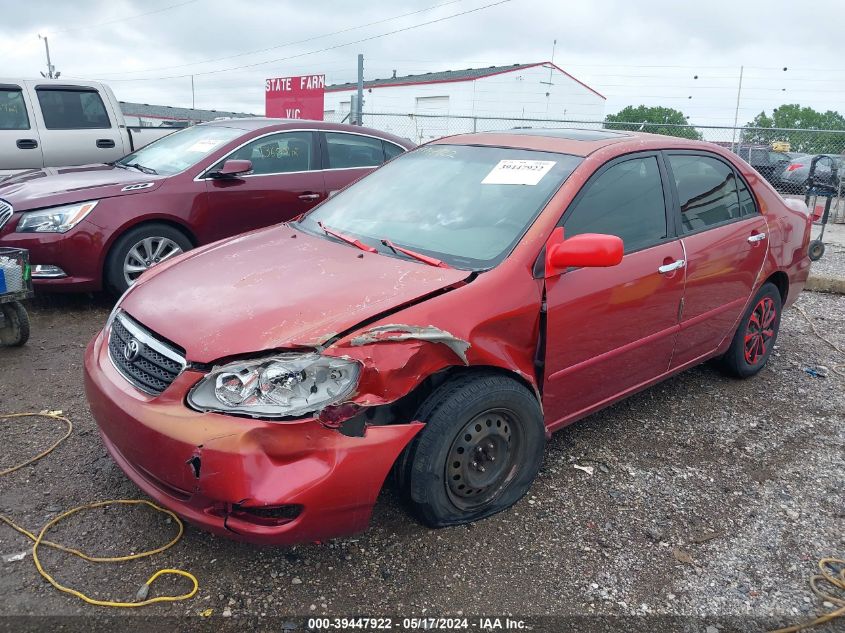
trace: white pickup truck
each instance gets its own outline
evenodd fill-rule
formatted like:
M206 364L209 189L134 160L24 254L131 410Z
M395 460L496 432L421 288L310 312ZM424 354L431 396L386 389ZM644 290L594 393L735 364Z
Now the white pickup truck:
M114 161L174 131L174 127L131 127L126 124L118 101L109 86L97 82L42 79L38 80L0 79L0 178L25 169L79 165Z

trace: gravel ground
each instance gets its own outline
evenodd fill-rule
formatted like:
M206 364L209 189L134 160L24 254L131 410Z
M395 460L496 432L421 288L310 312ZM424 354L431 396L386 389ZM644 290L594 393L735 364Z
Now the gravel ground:
M356 537L286 549L257 547L213 537L190 526L176 547L154 558L127 563L93 565L59 552L44 551L43 562L59 581L101 598L129 600L155 568L175 567L191 571L200 581L199 595L186 602L157 604L138 611L116 612L87 605L50 587L37 573L30 555L16 562L0 562L0 629L41 631L59 623L67 630L171 628L174 621L160 616L188 618L183 628L230 629L251 622L254 629L282 630L286 617L351 616L516 615L527 618L535 630L565 630L561 622L541 619L544 615L572 616L566 630L682 630L706 632L749 631L803 620L825 610L806 585L819 557L845 555L845 379L832 370L845 359L812 334L805 320L794 308L785 313L775 355L759 376L742 382L724 377L709 365L693 369L557 433L549 443L542 471L527 497L509 511L470 526L431 531L408 517L389 483L382 494L369 531ZM143 497L106 455L84 400L80 367L83 347L105 320L110 306L103 298L54 297L32 304L33 338L24 349L0 349L0 413L61 409L76 425L72 437L45 460L0 479L0 509L33 531L65 509L95 500ZM175 527L147 508L94 510L67 519L50 538L102 556L137 551L168 541ZM0 470L43 449L61 433L53 421L33 418L3 422L5 445L0 454ZM845 348L845 296L804 293L799 303L827 336ZM27 540L0 526L0 555L27 550ZM184 592L185 582L166 577L154 585L151 595ZM75 616L60 621L18 616ZM841 621L821 630L845 630ZM574 466L593 467L592 475ZM198 615L212 608L211 619Z
M821 259L813 263L811 269L812 274L841 279L845 279L845 224L839 224L827 223L823 240L826 244L825 253ZM813 230L812 237L817 238L820 234L820 227L816 226Z

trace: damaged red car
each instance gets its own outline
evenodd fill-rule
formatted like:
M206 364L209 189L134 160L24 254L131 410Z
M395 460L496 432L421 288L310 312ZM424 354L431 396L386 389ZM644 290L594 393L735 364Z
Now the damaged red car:
M758 373L772 353L783 308L796 300L808 275L810 216L803 204L783 200L761 176L739 158L716 145L682 139L603 130L516 130L445 138L402 155L293 222L234 237L191 251L148 271L123 297L85 354L86 393L108 451L130 478L155 500L194 523L215 532L260 543L288 544L349 534L367 528L377 496L391 470L414 513L429 526L448 526L476 520L508 508L525 494L539 469L548 434L624 397L708 359L717 359L727 372L742 378Z

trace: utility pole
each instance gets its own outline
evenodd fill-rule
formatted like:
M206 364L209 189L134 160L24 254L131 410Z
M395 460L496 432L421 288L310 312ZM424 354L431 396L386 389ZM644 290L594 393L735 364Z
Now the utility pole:
M363 54L358 54L358 70L357 97L355 111L355 119L354 123L358 125L363 125L363 89L364 81L363 77L364 67L364 59Z
M47 36L42 36L38 34L39 39L43 39L45 46L46 55L47 63L47 73L41 73L43 77L52 79L59 78L61 72L55 72L55 68L51 62L48 40Z
M194 75L191 75L191 81L192 101L192 109L195 109L195 94L194 79Z
M738 116L740 105L740 101L742 85L743 78L744 66L741 66L740 70L738 87L736 104L734 124L733 128L732 147L732 151L736 152L736 146L735 148L736 138L736 129L738 122Z

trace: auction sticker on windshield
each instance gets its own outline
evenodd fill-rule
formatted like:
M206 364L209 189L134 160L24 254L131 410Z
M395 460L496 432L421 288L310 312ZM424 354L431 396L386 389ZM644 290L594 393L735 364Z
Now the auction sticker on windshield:
M543 177L557 163L553 161L530 160L501 160L482 181L483 184L529 185L533 186L538 184Z
M189 147L188 147L186 151L193 152L208 152L213 149L218 145L224 141L216 139L202 139L204 140L199 140Z

